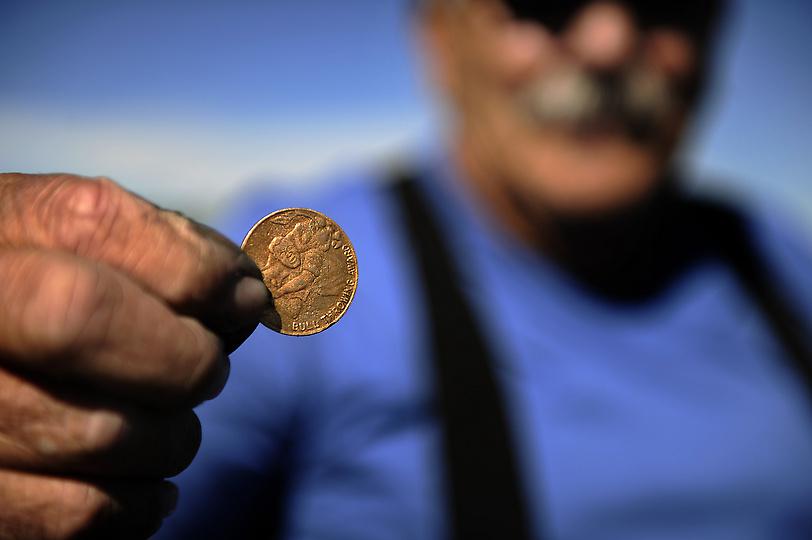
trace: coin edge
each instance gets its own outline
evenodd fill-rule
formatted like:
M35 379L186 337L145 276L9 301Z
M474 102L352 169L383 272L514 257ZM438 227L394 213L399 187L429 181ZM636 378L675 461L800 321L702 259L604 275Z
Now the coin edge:
M302 211L312 212L320 215L331 221L345 237L355 259L355 267L354 284L351 296L345 307L337 317L329 324L316 330L300 332L297 333L285 331L268 326L264 321L260 321L263 326L278 334L294 337L305 337L318 334L324 332L339 322L347 312L353 302L357 292L360 272L357 252L349 236L343 228L333 219L325 213L311 208L303 207L291 207L276 210L265 216L256 222L245 235L240 246L241 251L247 254L245 247L246 242L255 230L266 221L276 215L290 211Z

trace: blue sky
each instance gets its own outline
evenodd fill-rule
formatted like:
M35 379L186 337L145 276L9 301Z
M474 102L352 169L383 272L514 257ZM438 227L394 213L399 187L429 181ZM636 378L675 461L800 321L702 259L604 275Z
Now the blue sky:
M434 126L429 101L421 87L408 35L408 11L403 0L225 0L111 2L100 0L0 1L0 170L45 171L64 170L111 176L164 204L202 212L213 208L242 183L261 177L289 181L315 181L327 170L348 163L373 159L430 137ZM734 0L736 9L722 46L723 68L715 98L685 158L702 174L724 178L746 191L781 202L807 218L812 232L812 103L812 63L807 56L812 47L812 3L801 0Z
M399 68L409 62L404 45L405 10L399 1L354 1L349 9L344 2L301 0L233 1L158 1L120 2L77 0L68 2L56 1L5 2L0 52L4 80L0 94L5 99L44 101L62 106L107 107L133 103L219 111L251 121L257 113L278 114L288 108L358 105L372 107L397 103L413 105L412 78L408 69Z

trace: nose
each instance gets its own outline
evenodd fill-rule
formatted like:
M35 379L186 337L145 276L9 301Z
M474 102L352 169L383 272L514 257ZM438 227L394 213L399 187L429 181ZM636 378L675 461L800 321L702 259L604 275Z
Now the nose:
M638 39L638 31L633 16L626 7L617 2L599 1L588 4L577 14L570 24L564 36L567 46L584 65L601 70L610 70L619 66L626 62L634 50Z

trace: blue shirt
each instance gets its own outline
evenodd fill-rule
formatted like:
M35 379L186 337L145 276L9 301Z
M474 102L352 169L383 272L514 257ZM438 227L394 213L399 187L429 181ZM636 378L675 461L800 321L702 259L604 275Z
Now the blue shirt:
M529 504L538 528L554 539L784 539L812 537L812 416L804 389L787 365L759 310L737 284L729 268L710 259L693 266L660 295L638 306L611 304L592 296L541 256L510 239L471 198L443 158L427 158L425 185L463 273L464 286L498 357L495 371L506 393ZM283 196L259 189L236 205L226 229L237 242L256 221L277 207L304 206L323 211L341 225L352 240L358 254L360 281L356 299L340 324L308 339L282 336L260 327L232 358L232 377L222 396L198 408L205 434L196 462L177 479L182 492L178 509L158 535L159 539L236 538L246 512L283 466L287 475L285 539L442 539L446 529L437 422L432 410L420 285L394 209L372 172L350 173L325 193ZM768 258L781 286L812 321L812 259L804 244L773 218L754 213L755 239Z

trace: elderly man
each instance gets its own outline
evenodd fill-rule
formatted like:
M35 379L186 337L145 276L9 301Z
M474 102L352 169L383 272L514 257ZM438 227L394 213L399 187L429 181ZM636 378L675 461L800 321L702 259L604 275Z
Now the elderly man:
M389 172L390 182L376 182L379 172L359 173L316 197L255 194L236 206L226 226L235 239L271 209L295 204L323 210L345 228L357 250L362 282L352 309L340 324L319 336L295 339L260 330L235 355L230 383L221 395L198 409L205 436L197 459L179 479L180 503L159 538L428 538L693 539L806 538L812 536L812 422L807 322L812 314L812 257L774 215L736 209L686 193L670 162L701 92L719 4L633 1L427 0L417 8L416 22L430 75L450 113L446 138L412 165ZM237 346L269 299L256 288L258 274L221 239L113 188L69 178L10 179L0 185L9 195L0 266L5 282L0 340L3 384L23 397L3 399L0 455L0 537L65 538L81 533L144 537L171 508L173 495L161 478L188 465L198 437L190 406L220 391L227 365L220 349Z
M198 459L180 479L182 502L160 538L268 538L272 530L287 538L521 538L726 539L807 537L812 534L812 441L807 334L800 325L812 315L812 258L772 215L740 211L686 193L670 161L702 92L711 38L721 10L719 3L493 0L435 0L422 3L416 18L429 72L450 115L446 139L409 168L390 173L393 182L374 182L377 172L344 179L329 193L281 202L269 192L238 205L227 227L237 237L270 209L296 202L325 211L345 228L357 248L362 283L350 314L334 329L305 341L259 332L240 350L225 394L200 408L206 436Z

